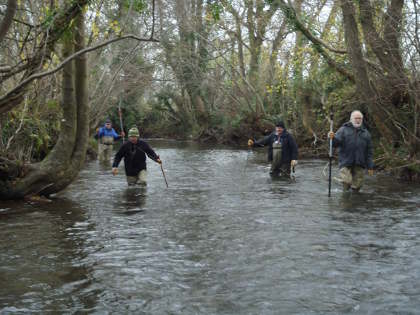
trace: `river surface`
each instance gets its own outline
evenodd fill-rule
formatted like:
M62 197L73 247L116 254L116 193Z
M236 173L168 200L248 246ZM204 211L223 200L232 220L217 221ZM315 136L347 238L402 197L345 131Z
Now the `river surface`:
M153 140L149 142L162 159L169 186L167 189L159 165L148 160L148 187L127 188L123 167L115 178L96 161L89 162L75 182L50 203L0 202L0 314L315 314L420 314L420 187L397 182L388 177L379 175L369 178L359 194L343 193L338 184L333 184L332 197L327 197L327 182L323 173L326 160L301 160L297 166L294 180L270 179L265 149L253 150L200 146L196 144Z

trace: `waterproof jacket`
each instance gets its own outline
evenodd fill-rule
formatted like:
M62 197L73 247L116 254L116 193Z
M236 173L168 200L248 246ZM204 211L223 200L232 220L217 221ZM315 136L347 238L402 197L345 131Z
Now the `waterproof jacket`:
M374 164L372 158L373 154L372 149L371 136L368 130L363 126L359 128L355 128L351 122L347 122L338 130L333 139L333 146L339 148L339 166L340 168L344 167L359 166L364 168L373 169Z
M273 143L279 140L282 146L282 154L281 163L290 163L291 160L297 160L298 156L298 150L297 145L292 135L291 135L285 128L280 136L274 132L258 141L254 142L254 146L263 146L268 145L268 161L272 162L273 158Z
M123 144L115 155L112 167L118 167L119 164L122 158L124 158L126 176L137 176L141 170L146 170L146 153L152 160L156 161L159 157L145 141L139 140L136 144L134 144L128 141Z
M121 136L117 134L115 130L113 128L109 129L105 127L105 124L104 127L101 127L97 135L97 139L98 137L99 139L103 137L111 137L115 139L113 140L117 140L121 138Z

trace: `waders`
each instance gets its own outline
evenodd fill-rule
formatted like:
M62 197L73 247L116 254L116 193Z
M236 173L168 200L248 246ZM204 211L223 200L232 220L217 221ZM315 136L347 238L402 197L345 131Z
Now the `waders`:
M273 159L271 165L270 174L274 176L285 176L289 177L290 167L286 168L284 164L282 164L282 144L274 141L273 146Z
M162 163L160 165L162 173L163 176L166 184L167 189L168 188L168 184L164 171Z

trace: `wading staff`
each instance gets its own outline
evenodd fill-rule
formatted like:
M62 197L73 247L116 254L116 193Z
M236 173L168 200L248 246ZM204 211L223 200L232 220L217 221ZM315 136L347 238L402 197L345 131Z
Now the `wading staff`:
M328 195L330 198L331 194L331 182L332 164L333 145L333 139L332 139L329 134L329 169L328 188ZM334 131L333 130L333 114L331 111L330 116L330 132Z
M122 117L121 104L121 98L120 96L118 107L119 117L121 129L122 132L124 132L123 125ZM125 138L123 135L123 143L125 142Z
M164 172L162 163L160 163L161 170L166 184L167 189L168 187L168 183Z

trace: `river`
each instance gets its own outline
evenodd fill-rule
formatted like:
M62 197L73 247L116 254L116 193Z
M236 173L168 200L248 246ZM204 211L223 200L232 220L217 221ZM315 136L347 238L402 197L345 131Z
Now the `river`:
M333 183L332 197L327 196L327 182L323 173L326 160L302 160L297 167L294 180L270 179L265 149L252 150L204 146L191 143L153 140L149 142L162 159L169 186L167 189L159 165L148 160L148 187L127 188L122 164L120 174L114 177L96 161L89 162L74 183L50 202L0 202L0 314L46 314L50 313L131 314L418 314L420 307L420 186L400 183L382 174L369 178L359 194L343 193L338 184Z

